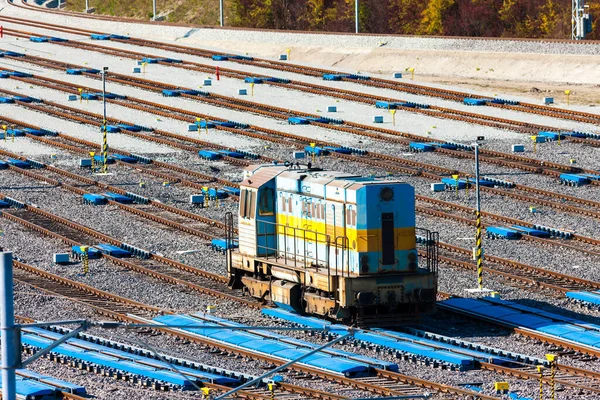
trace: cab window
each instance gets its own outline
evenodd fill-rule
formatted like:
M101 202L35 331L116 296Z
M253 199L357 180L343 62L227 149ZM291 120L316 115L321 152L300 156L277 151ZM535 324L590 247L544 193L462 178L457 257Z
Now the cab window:
M247 189L243 189L240 194L240 217L247 218L254 218L255 212L254 210L255 206L255 193L251 190Z
M263 188L259 190L259 216L270 216L274 215L274 190L271 188Z

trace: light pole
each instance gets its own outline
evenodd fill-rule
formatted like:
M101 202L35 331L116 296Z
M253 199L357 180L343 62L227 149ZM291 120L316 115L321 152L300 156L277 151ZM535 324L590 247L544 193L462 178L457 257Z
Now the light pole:
M220 26L223 27L224 25L224 19L223 4L223 0L219 0L220 10Z
M355 0L355 33L359 33L359 0Z
M109 67L103 67L102 75L103 93L103 142L101 152L102 150L103 164L102 169L102 173L108 173L108 156L107 133L107 127L106 104L106 75Z
M13 260L11 252L2 252L0 255L0 312L1 346L1 353L2 359L1 363L2 369L2 398L8 400L15 400L16 396L16 377L17 357L20 357L20 353L17 353L17 348L15 344L16 335L14 321L13 286Z
M153 16L152 20L156 20L156 0L153 0Z

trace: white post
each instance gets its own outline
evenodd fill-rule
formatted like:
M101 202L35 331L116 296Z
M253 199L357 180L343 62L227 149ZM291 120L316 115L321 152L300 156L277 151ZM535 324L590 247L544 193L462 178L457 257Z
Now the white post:
M224 25L224 13L223 9L224 5L223 4L223 0L220 0L220 26L223 27Z
M2 371L2 399L7 400L16 400L16 372L17 358L21 355L16 353L15 341L17 337L15 333L14 316L13 291L13 275L12 252L2 252L0 255L0 319L1 341L1 355L2 359L1 363Z
M355 0L355 33L359 33L359 0Z
M88 12L89 8L89 0L86 0L86 9L85 7L86 14Z
M156 20L156 0L153 0L153 16L152 20Z

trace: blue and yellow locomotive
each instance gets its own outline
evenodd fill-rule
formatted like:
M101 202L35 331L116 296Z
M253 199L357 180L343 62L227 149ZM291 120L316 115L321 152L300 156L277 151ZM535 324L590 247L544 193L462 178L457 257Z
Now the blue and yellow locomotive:
M434 307L437 289L436 235L425 230L423 256L420 264L416 243L414 187L403 182L361 177L339 172L297 166L269 165L254 165L245 169L245 179L241 184L238 224L239 234L239 248L227 250L227 265L231 288L245 288L252 296L272 301L278 305L300 313L315 314L348 323L369 324L414 319L417 314L430 311ZM233 241L233 215L228 217L228 240Z

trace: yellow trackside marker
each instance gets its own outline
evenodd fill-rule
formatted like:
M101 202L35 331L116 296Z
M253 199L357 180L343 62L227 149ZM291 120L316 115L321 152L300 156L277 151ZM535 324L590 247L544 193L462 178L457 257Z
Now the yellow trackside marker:
M571 91L569 90L565 90L564 92L567 97L567 103L569 107L570 104L570 99Z
M396 111L395 109L391 109L390 112L392 115L393 122L393 126L397 125L396 124L396 120L395 115L396 115Z
M91 158L91 168L92 172L95 172L95 152L91 151L90 150L89 154Z
M201 132L201 126L200 121L201 123L201 118L197 117L196 116L196 121L198 133L199 135Z
M311 156L313 164L315 162L315 158L316 154L315 149L316 144L315 142L311 142L310 145L312 149L312 154Z
M82 256L83 274L86 275L89 271L89 264L88 247L86 246L80 246L80 250L82 251Z
M415 68L414 67L410 67L409 70L410 73L411 71L411 80L415 79L414 78L414 72Z
M291 50L292 49L288 48L286 50L287 58L288 62L290 60Z
M202 387L201 390L203 394L203 399L209 399L210 395L210 391L211 389L206 387Z
M533 150L534 154L536 153L537 143L537 135L533 135L535 136L530 136L531 140L532 138L533 144Z
M459 195L459 183L458 178L459 180L459 175L455 174L457 175L452 175L452 177L456 182L456 192L458 198Z
M270 383L269 382L268 387L270 394L270 396L271 400L273 400L275 399L275 395L274 391L275 389L275 385L274 383Z
M142 65L143 69L143 73L145 76L146 72L146 68L147 62L143 62Z
M254 92L254 85L255 85L254 83L250 83L251 92L251 96L253 96Z
M83 90L82 88L78 88L78 90L80 97L80 103L82 103L83 97L82 98Z
M499 393L508 392L509 388L509 383L507 382L495 382L494 387L497 393Z

